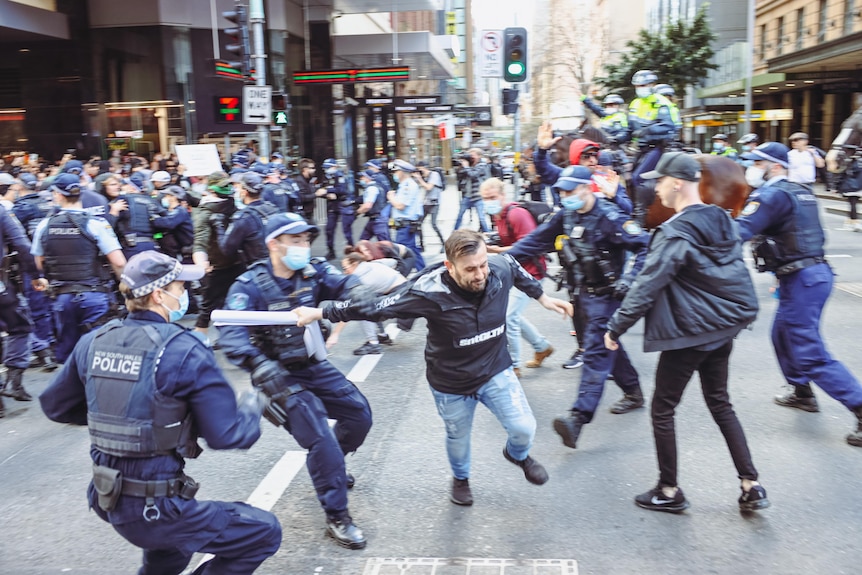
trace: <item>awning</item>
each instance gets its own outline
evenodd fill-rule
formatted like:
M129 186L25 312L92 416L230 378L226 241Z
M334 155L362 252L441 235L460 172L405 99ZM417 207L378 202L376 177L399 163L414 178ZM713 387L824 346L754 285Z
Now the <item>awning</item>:
M770 59L768 64L770 72L778 72L793 73L850 71L849 77L856 78L862 65L862 31L831 41L805 49L794 51L787 54Z
M393 62L393 34L345 35L333 36L333 68L368 68L392 66L409 66L411 70L411 80L426 79L448 79L454 77L454 66L441 41L441 38L427 31L397 33L397 59Z
M309 0L308 6L331 6L333 11L345 14L379 13L386 12L433 11L442 10L444 6L443 0Z
M34 7L9 0L0 0L0 43L15 42L28 42L60 39L66 40L70 39L67 15L61 13Z
M713 98L740 97L744 94L745 88L745 79L739 79L733 81L698 89L696 94L698 98ZM755 92L758 90L778 89L785 84L786 76L781 73L767 73L757 75L752 77L752 86Z

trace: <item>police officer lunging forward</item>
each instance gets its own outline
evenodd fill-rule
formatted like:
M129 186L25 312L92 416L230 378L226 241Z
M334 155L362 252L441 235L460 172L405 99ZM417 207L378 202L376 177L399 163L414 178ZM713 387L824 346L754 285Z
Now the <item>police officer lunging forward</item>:
M603 338L608 322L643 264L649 237L633 220L627 220L608 200L597 198L592 191L591 170L582 166L567 167L567 176L560 177L555 185L559 189L563 208L549 221L515 244L508 254L517 259L525 259L551 251L558 236L568 236L563 254L575 268L579 292L579 301L587 320L581 381L577 398L569 413L554 420L554 429L562 438L565 445L574 449L583 425L591 421L598 406L608 374L612 371L625 396L612 406L611 413L622 414L643 406L644 401L637 374L623 348L613 352L605 348ZM636 253L636 260L631 270L624 273L626 250Z
M858 421L857 429L845 438L850 445L862 447L862 386L854 375L840 362L834 359L825 348L819 329L821 314L832 288L834 274L824 256L825 239L816 198L808 186L787 181L788 148L780 143L767 142L740 156L755 163L747 169L746 180L759 186L750 196L738 219L742 241L751 241L758 271L772 271L778 277L780 288L779 302L772 329L772 340L782 373L794 391L775 398L777 404L813 412L820 411L809 383L813 382L856 414Z
M249 574L279 549L282 529L274 515L246 504L194 500L199 485L183 473L184 458L195 458L202 452L197 443L198 433L212 449L248 449L260 436L260 416L266 401L256 392L247 392L238 405L232 388L218 368L212 351L194 334L174 324L184 315L189 300L183 282L202 278L204 269L183 265L166 255L148 250L129 259L119 286L131 315L123 321L116 320L82 338L69 359L40 398L44 412L53 421L89 426L94 477L88 491L89 506L125 539L144 550L141 575L180 574L196 552L215 554L215 558L199 567L194 573Z
M274 405L270 420L285 427L302 447L308 449L307 467L321 504L327 515L327 533L341 545L353 549L364 548L367 540L348 514L347 488L353 485L345 470L344 456L361 446L371 426L371 412L366 397L328 361L309 357L304 341L304 329L293 326L264 326L253 328L225 326L219 328L221 345L230 361L249 371L254 385L266 392ZM232 310L254 310L287 311L303 305L312 307L322 301L346 298L349 290L361 284L356 276L342 275L321 259L310 260L310 242L318 230L296 214L279 214L269 218L265 230L265 240L270 259L255 264L232 285L227 298L227 307ZM326 418L338 420L331 430Z
M117 238L109 224L103 218L87 215L80 201L81 188L78 175L62 174L56 178L50 188L60 211L41 221L34 233L31 252L35 257L36 265L46 276L38 281L42 287L48 287L53 298L57 339L55 354L58 362L65 362L81 335L96 327L108 312L112 296L109 276L99 256L105 256L118 278L126 262Z

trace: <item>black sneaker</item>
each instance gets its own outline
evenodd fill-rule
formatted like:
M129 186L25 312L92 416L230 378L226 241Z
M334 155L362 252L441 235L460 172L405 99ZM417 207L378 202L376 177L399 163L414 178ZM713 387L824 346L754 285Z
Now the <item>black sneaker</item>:
M379 344L372 344L371 342L367 342L360 347L352 351L354 355L382 354L382 349Z
M333 538L340 546L352 549L361 549L366 546L367 541L362 532L353 522L351 516L347 515L340 519L336 519L328 517L326 523L327 535Z
M630 394L625 394L621 399L614 403L610 409L611 414L624 414L644 406L644 399L641 391L639 390Z
M393 345L393 341L389 335L384 333L378 333L377 336L379 343L385 345Z
M753 511L768 508L770 503L767 497L766 490L760 485L755 485L747 492L743 490L741 495L738 500L740 510L745 511Z
M530 456L521 461L514 459L508 452L506 447L504 446L503 454L506 459L512 463L522 468L526 479L531 483L537 485L542 485L548 481L549 477L547 472L544 467Z
M645 509L675 513L681 512L690 506L684 495L681 489L678 488L674 496L670 498L664 495L661 487L656 487L651 490L635 497L635 503L640 507Z
M450 497L450 500L457 505L466 506L471 506L473 503L473 499L468 479L461 479L453 478Z
M346 472L346 485L347 489L351 489L354 487L355 483L355 478L350 472Z
M792 390L788 393L774 397L774 402L778 405L800 409L809 412L819 412L819 407L815 397L802 397L797 394L798 389L794 386Z
M579 413L569 412L568 414L554 419L553 424L553 428L561 437L565 446L575 449L578 438L585 421Z
M584 364L582 351L576 351L569 360L565 362L562 366L565 369L575 369L580 367Z

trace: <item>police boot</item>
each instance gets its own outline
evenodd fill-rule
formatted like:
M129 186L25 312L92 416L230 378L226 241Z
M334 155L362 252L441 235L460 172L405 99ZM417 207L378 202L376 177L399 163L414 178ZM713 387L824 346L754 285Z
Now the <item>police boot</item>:
M561 437L565 446L575 449L577 441L583 425L587 422L587 418L579 412L574 410L563 416L554 419L553 424L554 429Z
M774 397L774 402L779 405L787 407L791 407L810 412L819 412L819 407L810 385L794 386L792 390L788 393Z
M852 432L846 438L847 443L853 446L862 447L862 406L861 406L854 409L853 411L857 418L858 422L856 431Z
M3 390L2 395L13 398L18 401L32 401L32 397L30 395L24 388L21 382L25 368L8 367L6 384Z
M331 517L327 517L326 525L327 527L327 535L331 537L341 546L351 549L361 549L365 547L367 542L360 528L355 525L349 515L345 515L339 519Z
M36 361L31 362L30 368L39 367L44 372L51 372L57 369L59 366L55 361L50 347L36 352L35 351Z
M0 398L0 418L6 417L5 416L5 406L1 396Z
M612 405L610 412L614 414L624 414L644 406L644 398L641 389L639 388L630 393L625 393L623 397Z

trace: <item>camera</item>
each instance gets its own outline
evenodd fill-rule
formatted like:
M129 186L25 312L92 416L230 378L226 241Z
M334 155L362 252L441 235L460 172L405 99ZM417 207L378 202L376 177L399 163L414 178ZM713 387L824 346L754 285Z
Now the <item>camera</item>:
M486 244L496 246L502 246L502 241L499 232L495 231L491 231L489 232L484 232L483 236L484 234Z

